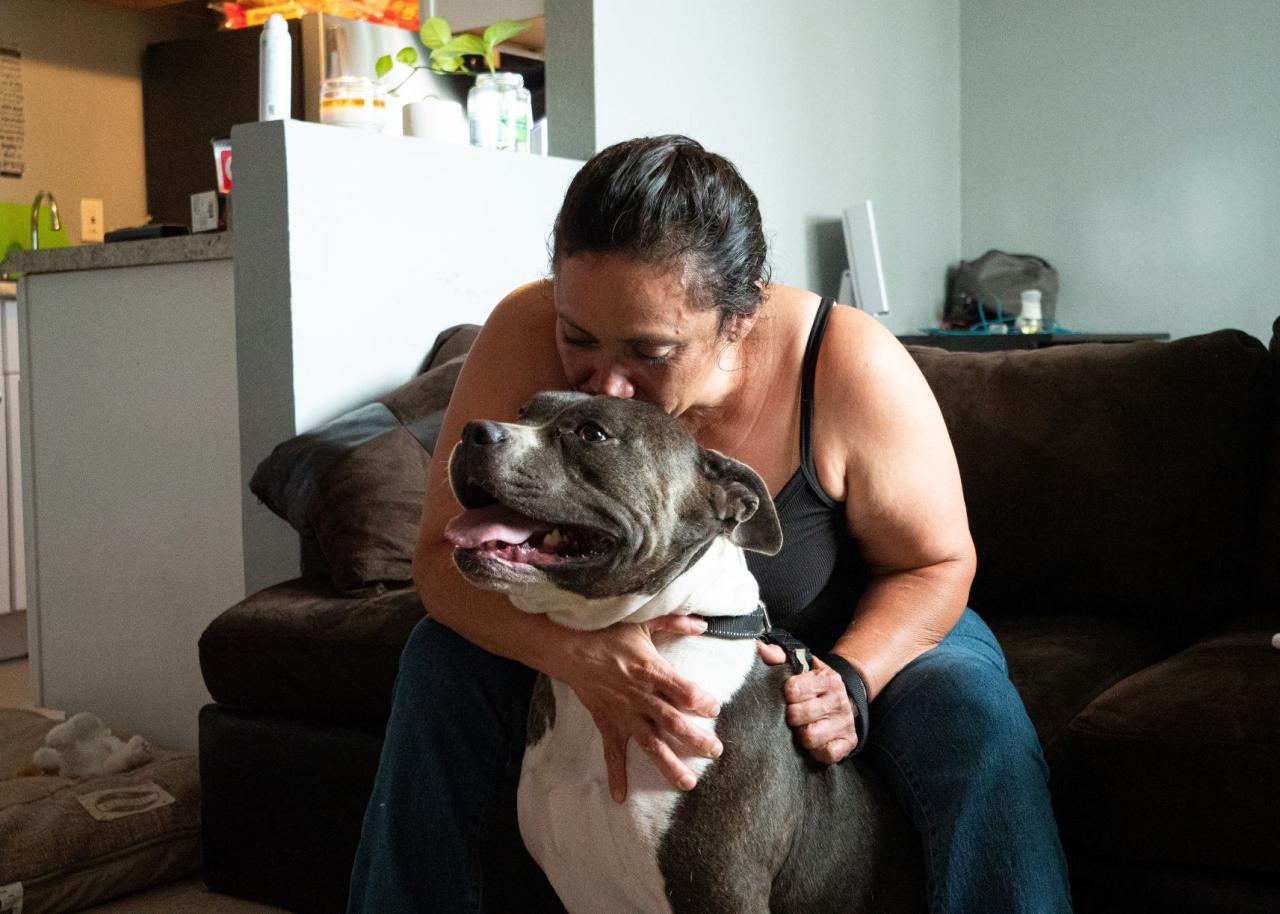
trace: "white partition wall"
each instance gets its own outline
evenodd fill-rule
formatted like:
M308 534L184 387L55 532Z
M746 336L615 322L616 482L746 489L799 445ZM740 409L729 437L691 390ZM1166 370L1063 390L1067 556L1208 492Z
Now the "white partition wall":
M497 302L518 285L547 275L550 230L568 184L582 163L571 160L495 152L287 120L235 128L234 247L244 509L246 578L250 589L271 584L297 568L297 550L246 488L254 468L276 443L376 397L413 376L439 330L460 322L482 323Z

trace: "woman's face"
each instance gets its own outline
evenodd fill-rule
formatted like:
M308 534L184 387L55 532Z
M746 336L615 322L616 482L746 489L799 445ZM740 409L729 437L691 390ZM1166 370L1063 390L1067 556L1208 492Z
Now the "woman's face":
M718 333L719 311L696 307L679 270L670 270L616 254L584 254L562 258L554 283L557 346L567 379L578 391L645 400L676 416L695 405L708 390L707 378L716 370L716 354L725 341Z

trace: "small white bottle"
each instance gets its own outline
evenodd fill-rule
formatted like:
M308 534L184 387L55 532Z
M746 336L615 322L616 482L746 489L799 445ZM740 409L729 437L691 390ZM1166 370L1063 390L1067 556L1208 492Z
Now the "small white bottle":
M270 16L264 26L260 39L259 121L265 121L291 118L291 40L286 22L279 13Z
M1037 289L1030 289L1021 292L1021 310L1016 322L1017 331L1024 334L1033 334L1042 332L1043 323L1041 305L1041 291Z

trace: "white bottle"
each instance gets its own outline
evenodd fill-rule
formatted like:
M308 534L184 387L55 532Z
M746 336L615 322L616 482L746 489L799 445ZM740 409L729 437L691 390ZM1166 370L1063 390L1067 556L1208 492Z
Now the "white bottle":
M273 14L267 19L260 38L259 121L291 119L291 40L286 22L280 14Z
M1041 332L1043 325L1041 306L1041 291L1036 289L1031 289L1021 292L1021 310L1016 322L1016 327L1019 332L1025 334L1032 334Z

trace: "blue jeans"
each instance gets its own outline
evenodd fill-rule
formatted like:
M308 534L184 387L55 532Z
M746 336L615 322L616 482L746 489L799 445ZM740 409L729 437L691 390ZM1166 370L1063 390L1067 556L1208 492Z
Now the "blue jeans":
M929 910L935 914L1018 912L1053 914L1071 911L1067 869L1050 803L1047 766L996 639L978 615L968 608L944 642L912 661L880 692L872 706L872 730L865 757L883 770L922 837ZM477 912L481 911L480 832L500 789L506 767L523 753L526 714L535 673L522 665L486 652L433 620L424 619L415 629L403 652L381 759L353 870L348 912Z

